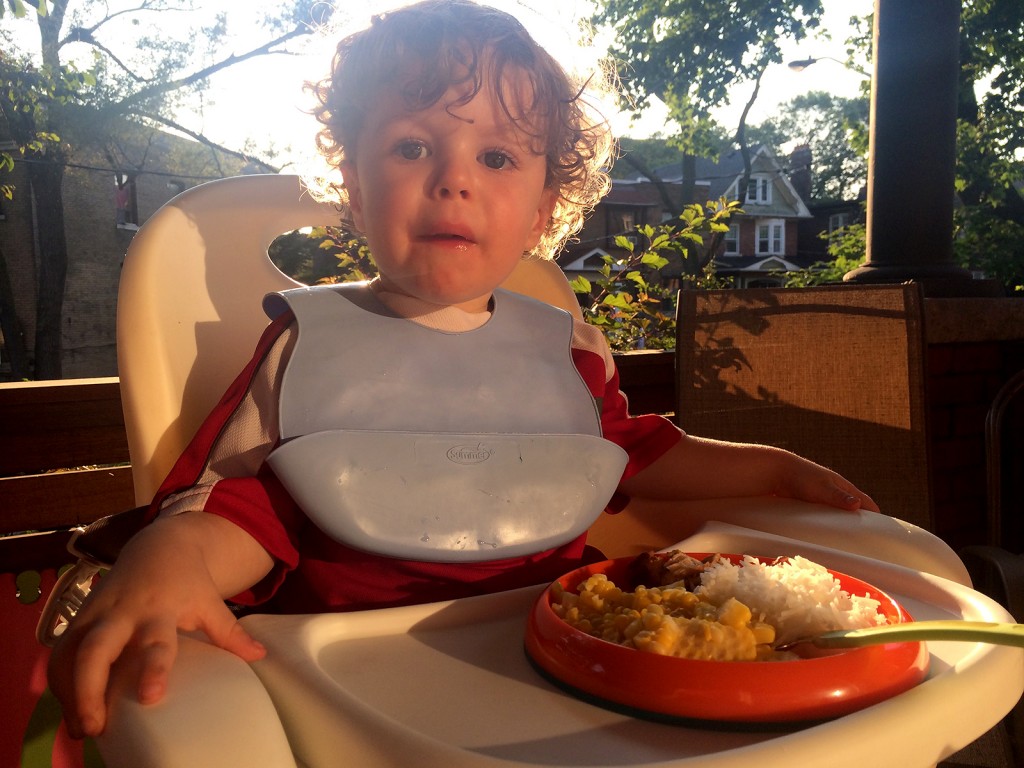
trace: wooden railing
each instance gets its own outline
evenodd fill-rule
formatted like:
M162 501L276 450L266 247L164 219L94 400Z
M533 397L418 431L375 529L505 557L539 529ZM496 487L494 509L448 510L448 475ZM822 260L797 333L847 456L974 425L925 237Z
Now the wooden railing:
M112 378L0 384L0 573L59 566L71 559L65 550L69 529L135 506L118 379ZM649 351L617 355L622 387L629 398L632 413L671 413L674 409L674 354Z
M655 413L662 414L673 414L676 409L675 355L672 351L649 350L615 354L616 364L619 370L621 390L628 396L631 414Z
M68 529L135 505L118 379L106 378L0 384L0 534L24 534L0 540L0 571L7 572L58 565L71 559L64 551Z

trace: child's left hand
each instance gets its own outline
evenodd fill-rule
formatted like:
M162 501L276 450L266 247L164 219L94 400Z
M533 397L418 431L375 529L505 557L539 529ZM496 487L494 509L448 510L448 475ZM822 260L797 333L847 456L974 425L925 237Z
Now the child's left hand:
M873 499L839 474L801 457L790 454L792 469L781 477L775 495L823 504L851 511L860 509L876 512L881 511Z

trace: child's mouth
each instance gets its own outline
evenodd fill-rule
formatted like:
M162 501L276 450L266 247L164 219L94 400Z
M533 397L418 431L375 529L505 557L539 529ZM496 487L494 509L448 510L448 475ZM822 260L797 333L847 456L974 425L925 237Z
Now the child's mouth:
M437 220L426 224L421 230L424 239L428 241L466 245L475 243L472 230L461 222Z
M463 234L451 232L439 232L426 235L422 238L428 242L439 244L445 244L465 247L473 244L474 242L471 238Z

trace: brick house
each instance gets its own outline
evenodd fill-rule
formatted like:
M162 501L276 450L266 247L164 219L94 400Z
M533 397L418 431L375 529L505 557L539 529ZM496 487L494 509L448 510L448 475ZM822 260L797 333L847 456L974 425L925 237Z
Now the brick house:
M777 285L781 282L773 273L807 267L817 259L802 251L801 224L815 219L787 171L765 145L753 150L751 176L743 205L744 213L734 218L721 250L714 259L719 276L731 277L737 288ZM613 181L612 191L597 207L586 223L578 243L571 244L558 260L570 277L578 274L591 275L600 264L602 255L617 253L614 239L617 235L634 236L636 226L660 224L673 218L672 211L680 209L683 192L682 163L654 170L663 183L660 187L647 178L641 177ZM714 160L696 158L693 200L703 201L737 197L737 188L743 178L743 160L738 150ZM662 273L671 280L675 276L667 266Z
M117 288L125 252L137 228L158 208L180 192L201 182L243 172L244 162L187 139L134 124L120 124L115 135L105 134L101 142L75 141L74 163L66 168L63 184L64 214L68 254L68 269L63 308L62 363L64 378L110 376L117 375L115 326ZM19 161L3 181L15 187L13 200L4 200L0 222L0 248L5 258L18 326L31 355L35 337L38 258L28 179L24 162ZM0 334L0 381L11 379L9 362Z
M799 221L797 225L798 249L795 260L802 264L831 260L827 251L830 237L841 228L857 223L863 223L865 218L866 188L862 188L856 200L814 200L811 195L811 151L808 145L800 145L793 150L789 158L789 178L796 191L807 204L811 217Z

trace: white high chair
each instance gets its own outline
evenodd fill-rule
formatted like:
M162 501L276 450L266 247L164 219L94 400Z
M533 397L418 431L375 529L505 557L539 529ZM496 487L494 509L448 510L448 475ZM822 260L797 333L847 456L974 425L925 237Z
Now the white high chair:
M264 294L300 285L277 269L267 255L268 246L279 235L302 227L337 224L342 214L336 206L316 201L295 175L250 175L212 181L181 193L156 212L134 237L124 263L118 296L117 325L118 366L136 502L140 506L148 504L175 461L249 357L268 321L260 303ZM238 666L197 642L185 675L197 683L210 673L206 663L217 664L218 687L207 686L190 713L203 722L202 708L210 707L210 714L237 706L240 694L247 700L247 719L261 723L253 728L240 723L231 759L241 765L292 765L284 734L266 726L278 721L262 687L244 664ZM581 315L578 303L560 269L551 261L523 261L503 286ZM118 736L107 740L113 753L130 753L143 740L152 753L172 754L184 764L199 765L212 758L200 743L176 737L173 728L150 733Z
M535 676L521 656L519 634L532 593L527 589L455 603L316 617L248 616L246 626L273 651L258 673L234 655L183 635L167 699L153 708L137 704L130 672L112 676L111 719L99 745L108 766L202 766L391 765L471 766L579 764L582 744L604 764L734 766L788 754L787 763L825 761L843 751L835 739L879 733L875 723L914 721L907 738L922 739L916 728L933 732L934 717L910 718L914 704L895 702L884 712L843 718L849 725L774 738L769 735L728 738L634 721L563 698ZM300 227L338 222L338 211L313 200L294 176L248 176L212 182L182 193L154 215L136 235L125 262L118 307L119 368L137 503L147 503L209 410L247 360L267 322L261 308L262 294L296 285L271 264L265 249L277 235ZM898 589L916 572L890 564L899 563L947 578L916 575L913 595L973 606L974 594L956 583L963 565L933 536L878 514L836 515L782 501L732 503L721 500L653 509L651 520L678 515L677 537L659 540L658 547L690 534L687 551L790 551L795 535L803 539L798 550L853 573L864 567L883 588ZM578 304L561 271L552 262L523 262L505 286L579 314ZM397 693L375 677L381 658L363 664L359 649L379 636L410 669L384 664L379 672L392 672L390 685L410 688ZM484 707L458 705L459 696L478 692L493 686L496 699L511 707L527 692L529 713L492 714ZM1021 677L1021 660L987 653L984 681ZM494 744L495 753L439 739L453 723ZM339 689L320 662L352 663L338 671L342 683L366 679L366 691ZM470 635L479 626L490 627L495 641L485 659L472 656L481 644ZM1005 692L978 717L985 728L1008 708ZM618 521L605 538L624 549L623 515L605 518ZM411 707L424 732L393 719ZM453 681L458 676L462 694L436 696ZM604 754L608 750L623 752L621 764ZM882 550L889 564L866 559ZM718 527L694 529L711 519ZM477 727L498 733L479 736ZM565 725L566 734L547 732Z

